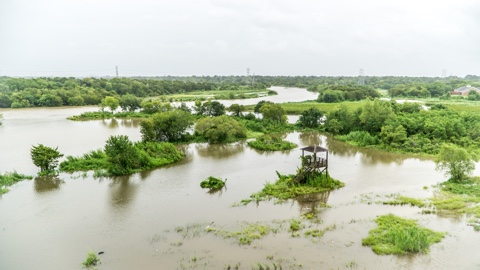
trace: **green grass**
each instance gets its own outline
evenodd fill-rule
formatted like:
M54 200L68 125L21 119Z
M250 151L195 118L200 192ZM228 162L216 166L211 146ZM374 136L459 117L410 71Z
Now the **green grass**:
M33 177L31 176L20 174L15 171L13 172L7 172L3 174L0 174L0 195L3 194L7 193L9 191L7 187L12 185L20 181L27 179L32 179Z
M266 135L262 136L260 136L256 138L256 140L248 142L248 145L256 149L266 151L275 151L290 150L296 148L297 146L296 144L288 141L283 140L280 136Z
M319 174L312 178L307 179L306 183L299 183L295 181L295 175L282 175L277 172L279 179L274 183L266 183L261 191L251 195L249 199L242 200L241 204L248 204L249 202L256 201L256 202L269 200L273 198L276 198L282 201L295 198L301 195L316 193L332 190L338 188L343 187L344 183L332 178L326 173Z
M413 220L404 219L391 214L379 216L376 220L378 227L371 230L368 237L362 239L362 244L365 246L371 246L373 251L377 254L383 255L386 254L397 254L399 255L413 253L427 253L431 244L440 242L444 236L444 233L439 232L435 232L427 228L422 228Z
M214 176L209 176L207 179L203 180L200 184L201 188L208 188L212 190L216 190L220 189L224 187L226 183L226 179L225 181L221 179L213 177Z
M86 259L82 262L82 264L85 268L89 268L89 267L97 265L99 262L100 264L100 260L97 256L96 253L92 252L88 252L87 255Z
M241 245L249 245L255 240L265 237L276 230L270 226L264 224L258 223L248 223L242 225L241 229L237 231L232 231L210 228L206 231L222 237L226 239L230 239L230 238L234 239Z

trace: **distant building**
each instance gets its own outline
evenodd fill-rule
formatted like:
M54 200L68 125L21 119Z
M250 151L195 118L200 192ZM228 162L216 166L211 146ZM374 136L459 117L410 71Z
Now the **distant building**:
M476 91L480 93L480 89L473 87L469 85L462 87L456 89L451 92L451 95L458 95L467 96L471 90Z

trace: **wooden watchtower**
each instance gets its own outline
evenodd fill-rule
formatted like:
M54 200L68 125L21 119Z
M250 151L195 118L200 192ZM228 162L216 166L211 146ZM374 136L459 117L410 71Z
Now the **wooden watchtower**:
M309 146L301 148L302 152L302 167L307 171L314 171L319 173L326 172L328 173L328 149L321 147L322 146L312 145L314 146ZM308 152L307 155L305 155L305 152ZM320 153L326 153L324 155ZM313 153L309 155L308 153Z

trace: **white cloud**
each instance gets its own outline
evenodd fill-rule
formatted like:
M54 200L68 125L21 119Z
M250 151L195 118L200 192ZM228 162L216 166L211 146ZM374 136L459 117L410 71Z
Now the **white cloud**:
M3 0L0 6L0 73L8 75L112 75L116 64L127 75L185 75L244 74L248 66L257 74L288 75L357 75L358 69L363 67L368 75L408 75L439 76L443 68L456 75L479 74L480 32L477 28L480 22L480 5L472 0L444 1L407 1L351 0L330 1L244 0L178 1L77 0L73 1L51 0Z

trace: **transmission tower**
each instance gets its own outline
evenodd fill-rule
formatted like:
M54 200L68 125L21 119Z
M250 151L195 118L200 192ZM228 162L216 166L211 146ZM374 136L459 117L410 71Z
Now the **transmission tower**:
M116 77L118 77L118 66L116 66Z
M447 71L448 70L444 69L442 71L442 77L444 80L447 76Z
M365 77L364 70L362 69L359 70L358 83L360 85L365 85Z

